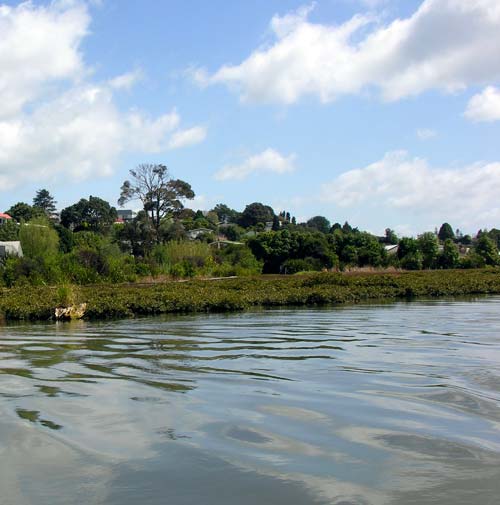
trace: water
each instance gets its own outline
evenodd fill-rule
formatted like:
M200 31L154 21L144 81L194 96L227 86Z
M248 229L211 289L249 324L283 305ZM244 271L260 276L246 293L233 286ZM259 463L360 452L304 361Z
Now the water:
M436 301L357 306L319 310L281 310L239 314L156 318L102 323L24 324L0 327L0 501L1 505L114 504L258 504L441 504L499 504L500 494L500 297L463 301Z

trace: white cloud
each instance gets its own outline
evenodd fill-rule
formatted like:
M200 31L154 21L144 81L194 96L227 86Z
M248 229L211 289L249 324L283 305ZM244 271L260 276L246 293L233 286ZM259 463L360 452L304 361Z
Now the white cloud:
M490 86L485 88L482 93L474 95L470 100L464 114L467 118L475 122L491 122L500 120L500 89Z
M136 70L122 74L111 79L109 82L110 87L117 89L124 89L128 90L132 88L136 83L143 79L143 73L141 69L136 69Z
M323 202L335 203L338 207L361 209L369 215L374 212L380 213L390 211L404 218L405 214L416 217L421 221L440 223L449 220L467 227L483 227L496 225L500 216L500 204L498 198L498 191L500 187L500 162L489 163L479 162L472 165L456 169L431 167L425 159L412 158L404 151L388 152L383 159L365 167L344 172L334 180L323 185L321 197Z
M94 83L89 80L91 73L83 61L79 48L82 38L87 34L90 20L85 4L77 0L57 0L43 7L27 2L15 7L0 6L0 156L0 192L29 182L58 180L75 181L110 175L120 156L126 152L156 152L191 145L204 139L200 132L203 128L180 129L180 115L175 111L152 118L140 111L120 111L114 101L114 90L130 87L141 75L139 70L113 78L106 83Z
M417 129L416 133L418 138L423 141L428 140L429 140L436 137L437 136L437 132L435 130L427 128L420 128L422 129Z
M168 148L173 149L185 147L193 145L201 142L205 140L207 133L206 127L198 126L187 129L178 131L173 134L168 143Z
M84 65L78 47L83 38L87 34L90 19L84 4L75 2L66 6L61 2L54 2L47 6L34 7L30 2L24 2L16 7L0 5L0 85L0 118L16 114L27 103L40 96L51 82L63 79L78 79L84 73Z
M222 83L236 90L243 101L262 102L293 103L307 95L317 96L322 102L329 102L342 95L358 93L365 89L377 88L385 100L396 100L432 89L456 91L473 84L487 83L500 78L500 59L497 54L500 41L500 2L496 0L425 0L411 16L384 24L376 17L358 15L340 25L326 25L309 22L306 17L309 9L305 8L295 13L273 17L270 25L275 37L270 43L255 50L247 59L236 65L224 65L211 75L202 69L194 73L197 81L205 85Z
M215 178L219 180L241 180L246 178L252 174L261 173L273 173L282 175L291 172L295 169L295 160L296 156L293 154L285 156L270 147L260 153L250 156L241 163L237 165L228 165L224 167L215 174Z

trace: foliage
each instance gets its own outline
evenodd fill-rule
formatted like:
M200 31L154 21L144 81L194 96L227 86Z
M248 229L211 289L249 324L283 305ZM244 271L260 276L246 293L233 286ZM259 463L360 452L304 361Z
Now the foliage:
M264 225L269 222L273 222L274 215L275 215L273 210L271 207L258 202L254 202L254 203L247 205L241 215L238 224L245 228L251 227L260 224Z
M439 245L438 240L434 233L430 232L427 232L420 235L417 240L419 249L422 255L422 267L426 269L434 268L436 265L439 249Z
M285 229L277 232L268 232L259 234L258 236L249 240L248 244L256 258L263 261L263 273L279 273L283 271L285 261L289 259L301 259L310 258L317 259L321 268L331 268L337 263L337 256L330 246L325 235L318 232L302 232Z
M226 226L221 229L223 233L227 238L228 240L233 241L240 241L244 233L244 229L239 226L235 224L231 224Z
M499 264L499 256L497 247L491 238L485 234L484 234L478 239L475 250L478 255L483 259L486 265L493 266Z
M59 243L59 237L57 233L52 227L46 218L36 218L27 223L21 225L19 232L19 237L24 255L30 258L45 258L57 255Z
M240 216L239 212L235 210L230 208L226 205L222 203L219 203L211 210L217 214L219 222L225 224L233 223L237 223Z
M9 220L0 226L0 241L17 241L19 236L19 225L13 220Z
M325 234L329 232L330 228L331 227L330 222L326 217L322 216L314 216L307 221L306 226L313 229Z
M43 215L43 211L28 204L23 202L18 202L9 209L7 210L7 214L11 216L14 219L19 222L23 221L27 222L36 217Z
M292 305L318 305L359 302L372 299L404 299L416 297L452 296L483 293L500 293L500 276L497 268L465 271L448 270L442 271L410 272L394 274L359 274L355 275L320 273L297 276L263 276L212 281L194 280L183 283L174 282L148 285L114 284L101 286L97 289L93 286L79 287L75 293L79 303L87 303L86 318L101 319L170 313L235 311L255 307L272 307ZM0 291L0 313L7 319L33 319L46 320L54 317L54 308L60 304L62 294L58 288L43 286L26 290L23 286Z
M213 252L216 265L213 271L214 276L253 275L260 274L262 271L262 262L256 259L249 247L242 245L228 245L216 250Z
M438 262L440 267L446 269L450 269L458 267L459 263L459 252L458 248L452 239L447 239L444 243L442 252L439 257Z
M116 209L107 202L98 197L90 196L88 200L83 198L77 203L62 210L61 215L61 224L66 227L74 231L80 231L85 230L103 233L107 231L117 218L117 214Z
M455 234L453 230L453 229L449 223L443 223L440 228L438 234L438 236L439 240L443 242L448 239L455 239Z
M37 191L36 195L33 200L33 207L42 210L49 218L56 210L56 202L54 198L47 189L41 189Z
M131 200L140 200L144 210L150 218L156 233L156 241L160 242L160 236L159 232L162 218L166 216L170 216L183 209L183 200L188 199L193 199L195 195L190 185L186 182L179 179L172 179L166 166L159 164L141 164L135 170L130 170L131 180L124 181L118 202L120 206Z
M156 245L153 249L151 256L162 269L166 273L173 273L174 276L179 277L185 276L190 277L194 276L197 270L203 270L211 264L212 258L211 250L209 245L205 243L197 241L172 241L168 243Z
M388 228L386 228L385 231L385 243L388 244L397 244L398 242L398 238L396 234L392 229Z

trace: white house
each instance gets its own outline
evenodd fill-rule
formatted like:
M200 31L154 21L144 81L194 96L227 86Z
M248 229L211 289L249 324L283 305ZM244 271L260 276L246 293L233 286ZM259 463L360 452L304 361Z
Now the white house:
M206 228L200 228L196 229L190 230L187 233L189 239L194 240L205 234L208 234L213 233L213 230Z
M0 258L4 257L9 255L22 257L23 255L21 244L19 241L0 241Z
M9 215L5 213L1 213L0 211L0 225L4 224L7 222L12 220L12 217Z

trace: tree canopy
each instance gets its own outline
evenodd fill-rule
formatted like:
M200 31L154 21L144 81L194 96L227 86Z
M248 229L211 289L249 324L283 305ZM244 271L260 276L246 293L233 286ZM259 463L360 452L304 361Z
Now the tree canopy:
M159 164L141 164L136 169L130 170L131 180L127 180L123 183L118 203L121 207L126 203L133 200L140 200L144 210L150 218L156 233L156 240L160 241L160 236L159 232L162 218L168 215L174 214L184 209L183 200L188 199L193 199L195 194L190 185L185 181L178 179L172 179L168 169L165 165Z
M78 231L86 230L91 231L101 232L110 227L117 218L117 212L115 208L110 206L108 202L98 197L90 196L88 200L83 198L77 203L62 210L61 215L61 224L66 227Z
M12 218L19 222L23 221L27 222L36 217L39 217L44 214L42 210L38 208L32 206L24 202L18 202L11 207L7 212Z
M322 216L315 216L311 218L306 222L307 227L314 229L323 233L328 233L331 227L330 222L326 217Z
M438 235L439 240L443 242L448 239L452 239L452 241L455 237L455 234L453 230L453 229L449 223L445 222L441 226L439 230Z
M36 192L35 198L34 196L33 201L33 207L40 209L48 216L56 212L56 202L54 198L47 189L41 189Z
M255 226L259 224L265 225L267 223L272 223L275 214L273 209L269 206L263 204L259 202L255 202L246 206L240 217L238 225L239 224L244 227L248 227Z

